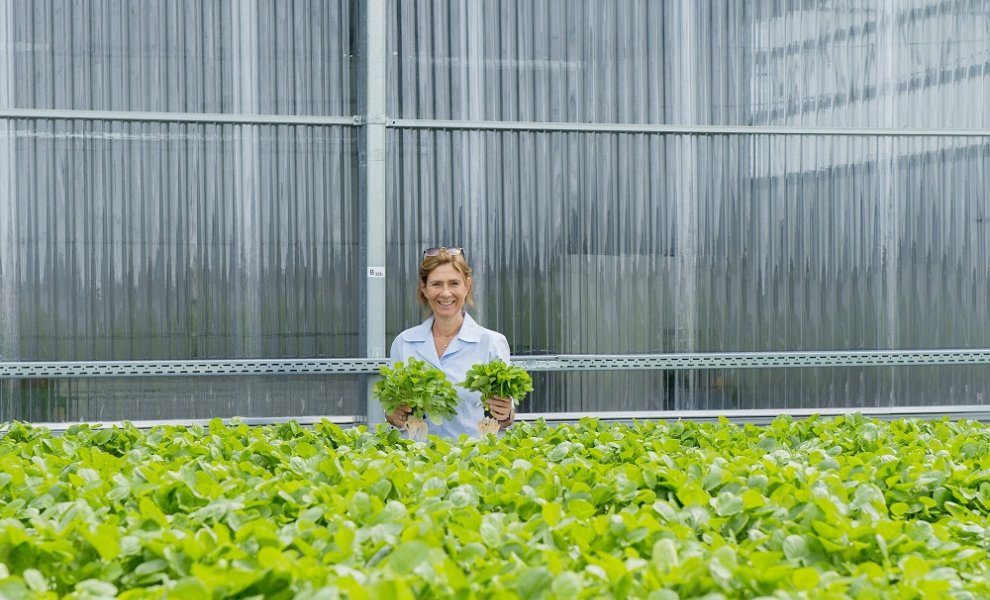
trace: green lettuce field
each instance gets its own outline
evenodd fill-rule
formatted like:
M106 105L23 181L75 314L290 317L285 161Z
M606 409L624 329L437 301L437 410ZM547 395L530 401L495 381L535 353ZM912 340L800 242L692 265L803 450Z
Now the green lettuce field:
M0 598L429 598L990 598L990 429L976 422L877 421L854 415L832 419L777 420L767 427L656 421L621 426L588 420L573 426L517 423L504 438L452 443L433 439L425 444L400 439L396 432L340 428L326 421L309 429L291 424L256 428L213 422L210 426L104 429L76 427L61 436L13 422L0 428Z

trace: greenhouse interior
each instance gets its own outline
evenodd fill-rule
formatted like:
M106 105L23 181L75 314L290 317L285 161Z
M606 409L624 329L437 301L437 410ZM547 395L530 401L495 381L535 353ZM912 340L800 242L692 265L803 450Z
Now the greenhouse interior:
M990 0L0 0L0 598L553 599L977 599L990 597L990 137Z

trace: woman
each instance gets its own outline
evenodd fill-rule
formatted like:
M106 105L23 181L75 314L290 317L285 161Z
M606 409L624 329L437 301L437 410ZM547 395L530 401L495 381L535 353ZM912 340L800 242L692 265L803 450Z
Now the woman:
M467 371L475 364L488 362L497 358L509 363L509 348L505 335L479 326L464 310L465 303L473 305L471 269L461 248L438 247L426 249L420 266L417 294L418 302L433 314L421 324L408 329L398 335L391 346L390 357L392 361L404 361L411 357L425 361L444 372L448 380L455 384L465 380ZM429 433L456 439L462 434L479 438L478 424L485 417L479 394L455 385L460 398L456 417L439 425L431 424ZM516 417L512 402L509 398L495 398L489 402L489 412L502 429L511 425ZM386 416L387 421L395 427L403 428L411 411L409 407L402 406Z

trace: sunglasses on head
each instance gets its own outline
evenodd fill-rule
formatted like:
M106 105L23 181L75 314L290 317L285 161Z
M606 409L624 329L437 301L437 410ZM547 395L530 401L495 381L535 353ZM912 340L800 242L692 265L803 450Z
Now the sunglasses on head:
M437 256L442 250L446 250L450 256L454 256L459 255L463 253L463 249L459 247L433 247L423 250L424 257L430 257Z

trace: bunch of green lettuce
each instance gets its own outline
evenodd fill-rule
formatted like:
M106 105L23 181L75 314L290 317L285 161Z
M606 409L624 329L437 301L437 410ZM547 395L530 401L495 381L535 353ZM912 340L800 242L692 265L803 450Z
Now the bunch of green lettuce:
M386 412L390 413L400 406L409 406L412 410L407 426L411 437L424 442L427 427L426 418L436 424L455 416L459 398L456 391L443 372L429 365L424 361L412 357L405 363L398 361L391 367L380 367L380 373L384 377L373 385L373 394L381 403Z
M481 393L481 401L487 411L489 407L488 401L495 397L510 398L515 405L527 394L533 390L532 380L529 374L521 367L510 365L498 358L490 362L473 365L466 375L465 381L457 384L467 389Z

